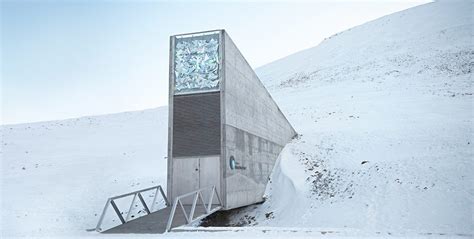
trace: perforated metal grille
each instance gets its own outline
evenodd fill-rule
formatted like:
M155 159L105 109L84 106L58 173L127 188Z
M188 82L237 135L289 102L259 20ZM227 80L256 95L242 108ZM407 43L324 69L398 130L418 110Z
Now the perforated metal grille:
M220 92L208 93L188 95L175 95L173 98L173 143L172 147L173 157L190 156L216 155L220 154L220 136L221 132L220 121Z

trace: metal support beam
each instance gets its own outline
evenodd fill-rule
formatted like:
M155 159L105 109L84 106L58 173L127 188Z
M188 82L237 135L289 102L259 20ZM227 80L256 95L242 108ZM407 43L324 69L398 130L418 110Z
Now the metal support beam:
M150 211L147 205L146 204L146 203L141 194L141 193L136 194L138 195L139 199L144 207L144 208L148 215L149 213L150 215Z
M114 210L122 223L122 224L126 223L126 222L120 212L120 211L114 201L115 200L111 200L110 202Z
M128 222L131 215L131 212L133 208L133 206L135 202L137 195L138 194L135 194L131 203L127 214L126 221Z

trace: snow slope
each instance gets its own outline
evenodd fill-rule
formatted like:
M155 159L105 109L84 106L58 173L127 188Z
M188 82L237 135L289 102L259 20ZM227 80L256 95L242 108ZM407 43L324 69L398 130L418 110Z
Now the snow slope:
M235 221L255 216L256 220L252 225L275 226L350 228L355 230L408 235L423 233L447 233L472 235L474 229L473 216L473 98L472 77L474 65L472 2L438 2L420 6L387 16L332 36L316 47L292 55L258 69L258 74L302 137L286 147L281 156L281 168L276 170L268 192L270 199L256 210L237 216Z
M107 198L116 195L144 188L166 182L166 163L167 135L167 107L162 107L157 109L100 116L86 117L68 120L15 125L6 125L1 128L2 142L1 153L2 161L1 178L2 184L1 231L3 236L55 236L88 235L85 229L94 228Z
M334 35L317 46L282 59L258 69L257 73L301 136L284 148L267 190L268 199L264 204L247 208L233 217L234 222L249 221L251 228L241 232L188 232L180 234L170 233L168 237L279 237L396 236L421 236L472 237L474 229L473 216L473 100L472 75L474 64L472 2L435 2L390 15ZM59 121L1 126L1 235L5 237L16 236L99 236L84 230L94 227L107 197L158 184L166 184L167 107L157 109ZM274 227L289 228L286 232L264 233Z

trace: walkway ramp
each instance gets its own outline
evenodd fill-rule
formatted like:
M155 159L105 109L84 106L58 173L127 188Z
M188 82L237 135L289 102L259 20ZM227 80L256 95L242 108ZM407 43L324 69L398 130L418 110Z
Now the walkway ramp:
M105 231L102 233L122 233L151 234L162 233L166 232L168 221L173 207L169 206L146 216L141 217ZM175 215L171 228L173 228L184 225L188 224L182 210L178 210ZM206 210L202 207L197 207L195 213L197 216L206 215ZM191 205L185 205L184 207L187 212L190 212L191 208Z
M139 234L150 234L163 233L169 231L173 228L193 223L204 218L221 209L222 205L220 198L215 187L204 188L176 197L171 207L160 185L155 187L149 188L113 197L108 199L103 212L96 227L96 231L112 234L126 234L130 233ZM166 203L167 207L151 213L141 193L155 189L154 203L159 192ZM105 214L109 206L112 206L117 216L123 224L104 230L101 227ZM131 221L129 215L137 197L139 199L148 215L140 217ZM114 200L125 197L133 195L133 199L128 211L126 212L120 210ZM204 192L208 192L207 196L205 201L203 195ZM218 205L212 203L217 201ZM190 204L183 204L190 201ZM123 215L128 215L125 219Z

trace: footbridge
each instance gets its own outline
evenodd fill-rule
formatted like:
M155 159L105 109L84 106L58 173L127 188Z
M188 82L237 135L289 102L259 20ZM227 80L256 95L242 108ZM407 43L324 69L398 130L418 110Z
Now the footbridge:
M143 233L147 234L168 232L173 228L185 225L189 225L221 209L222 205L218 194L214 186L193 191L176 197L172 205L169 204L168 200L163 191L161 186L156 186L109 198L106 203L98 223L96 227L96 231L106 233L130 233L139 234ZM103 228L104 219L111 208L113 209L112 217L116 217L120 224L109 228ZM127 210L122 209L118 207L116 201L125 198L133 198ZM150 191L154 191L152 204L148 205L142 194ZM155 211L154 208L160 196L165 205ZM145 212L143 216L137 216L133 209L139 206ZM187 199L191 199L191 204L186 203ZM217 204L213 204L214 199L216 199Z

